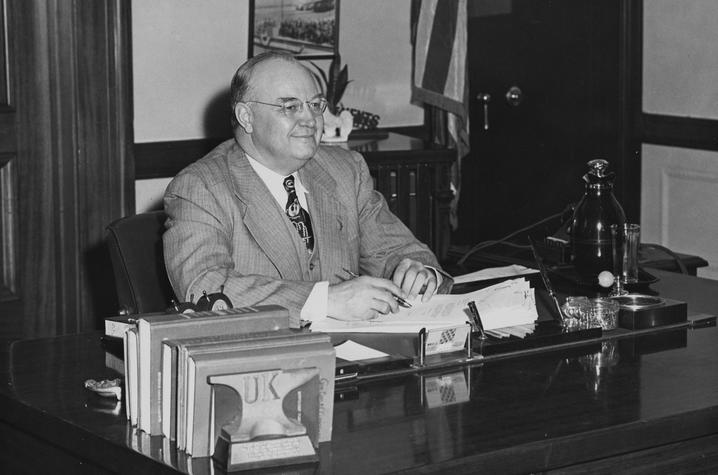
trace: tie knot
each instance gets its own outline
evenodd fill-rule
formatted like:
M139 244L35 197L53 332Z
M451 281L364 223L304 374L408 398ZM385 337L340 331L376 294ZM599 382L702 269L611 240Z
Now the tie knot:
M283 183L285 190L289 193L293 192L295 189L295 184L293 175L290 175L284 179Z

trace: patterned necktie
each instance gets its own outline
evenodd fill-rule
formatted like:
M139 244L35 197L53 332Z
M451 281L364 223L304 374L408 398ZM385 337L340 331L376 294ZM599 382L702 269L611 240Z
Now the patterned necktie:
M295 186L294 177L291 175L284 179L283 184L288 196L286 207L286 213L292 223L297 230L301 238L305 243L308 252L313 252L314 241L311 222L309 214L306 210L301 207L296 193Z

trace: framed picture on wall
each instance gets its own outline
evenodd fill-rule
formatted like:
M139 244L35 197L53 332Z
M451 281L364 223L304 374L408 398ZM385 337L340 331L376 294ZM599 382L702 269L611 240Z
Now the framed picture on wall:
M338 51L339 11L339 0L249 0L249 47L248 56L251 57L265 51L284 51L292 54L300 59L317 59L332 58Z

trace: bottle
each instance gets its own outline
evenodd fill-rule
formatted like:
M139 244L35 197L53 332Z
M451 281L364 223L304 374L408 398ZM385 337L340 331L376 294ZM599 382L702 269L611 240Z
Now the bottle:
M613 273L614 269L613 249L614 245L611 234L611 225L617 225L622 226L625 222L625 213L612 191L615 174L607 171L608 161L601 159L595 159L588 162L589 171L583 176L586 190L584 195L575 209L570 226L569 232L571 247L571 261L581 280L590 283L598 283L598 274L602 271L607 270Z

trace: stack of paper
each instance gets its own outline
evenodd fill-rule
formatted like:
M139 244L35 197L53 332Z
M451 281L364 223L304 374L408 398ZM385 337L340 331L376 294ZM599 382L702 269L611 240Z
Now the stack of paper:
M457 276L454 276L454 284L460 284L507 277L516 277L521 275L538 273L538 270L515 264L506 266L488 268Z
M423 328L432 329L463 324L472 319L468 306L469 301L474 301L480 314L484 329L489 330L496 328L533 323L538 317L536 308L534 290L525 278L505 281L470 293L454 295L435 295L429 302L423 303L418 299L412 302L412 308L401 308L398 313L385 315L369 321L343 321L330 318L313 323L312 329L317 331L332 332L410 333L415 333Z

